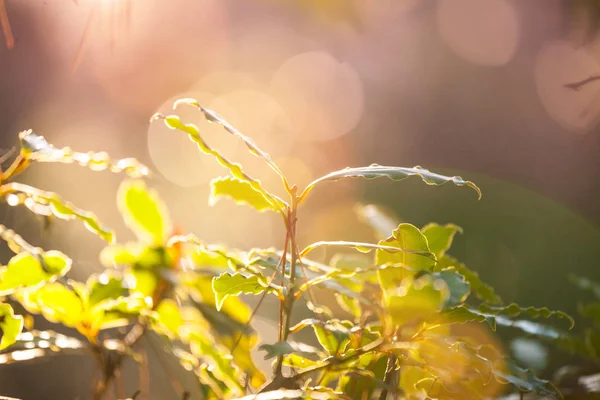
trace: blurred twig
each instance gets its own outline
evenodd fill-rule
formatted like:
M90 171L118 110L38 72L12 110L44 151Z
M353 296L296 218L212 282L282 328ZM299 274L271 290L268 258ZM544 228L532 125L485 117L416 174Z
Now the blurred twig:
M14 38L8 17L7 11L5 3L5 0L0 0L0 22L5 39L6 46L10 51L14 46Z
M564 86L570 89L575 90L580 90L581 88L589 83L599 80L600 80L600 75L594 75L580 81L578 81L566 84Z

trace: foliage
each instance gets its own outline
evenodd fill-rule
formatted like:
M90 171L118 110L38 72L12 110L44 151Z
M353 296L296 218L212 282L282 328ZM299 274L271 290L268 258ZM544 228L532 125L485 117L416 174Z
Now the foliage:
M399 181L415 176L431 187L449 183L470 188L482 197L478 186L459 177L446 177L417 166L409 168L374 165L335 171L310 183L303 191L290 183L268 154L219 116L191 99L183 99L173 105L196 107L210 123L220 124L226 132L243 141L252 154L264 160L280 178L289 198L284 199L272 193L240 166L210 146L197 126L183 122L177 115L154 115L171 129L185 132L201 152L215 158L231 175L211 181L211 205L223 196L261 212L278 212L287 231L283 249L238 251L208 244L173 227L169 212L159 195L139 178L148 175L148 169L133 159L113 161L104 153L76 153L68 148L57 149L29 130L20 134L21 152L1 179L0 193L10 205L24 205L37 214L78 220L108 243L98 258L106 270L81 283L65 277L73 262L61 252L37 249L3 226L0 235L17 254L0 270L0 293L8 300L0 305L1 349L23 346L31 351L51 347L52 353L83 352L95 356L103 375L94 388L95 399L103 398L117 377L124 359L130 357L146 369L140 339L153 333L166 340L165 350L177 358L183 367L197 376L201 398L328 399L401 397L408 399L488 399L513 386L517 391L560 396L556 388L510 360L493 340L482 341L470 328L489 333L500 325L557 340L559 330L525 318L550 318L572 320L562 312L502 303L500 297L475 272L448 254L460 227L432 223L420 228L408 223L381 220L381 212L370 222L377 231L382 226L397 226L377 243L319 241L300 249L296 240L297 210L317 186L344 178L386 178ZM75 207L57 195L10 180L34 162L78 163L93 170L125 171L131 178L122 182L117 194L117 207L137 241L118 244L113 233L91 213ZM269 294L279 302L278 338L274 343L262 342L259 347L274 364L269 380L255 365L250 352L260 341L250 324L255 313L238 297L242 294L260 296L257 308ZM16 315L10 304L17 303L27 312L77 330L85 340L58 336L48 332L22 332L24 317ZM332 258L328 265L311 260L307 256L318 247L347 248L371 254L370 262L356 263L342 254ZM325 287L346 313L338 317L317 304L313 290ZM314 317L293 323L293 310L302 303L314 312ZM300 342L298 332L314 332L314 344ZM17 361L9 348L1 355L4 363ZM111 334L110 328L126 328L121 333ZM38 351L26 359L49 355Z

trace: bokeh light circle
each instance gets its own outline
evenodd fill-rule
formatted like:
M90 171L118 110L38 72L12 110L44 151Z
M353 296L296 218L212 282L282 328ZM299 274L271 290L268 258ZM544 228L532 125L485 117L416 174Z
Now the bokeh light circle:
M583 133L587 131L597 119L600 112L600 93L594 81L576 91L565 86L571 83L578 82L600 73L600 65L585 48L575 48L571 43L564 41L558 41L547 45L541 50L537 57L535 71L535 78L538 94L542 103L551 117L567 129Z
M521 32L518 15L513 4L505 0L438 0L437 11L437 23L440 34L449 47L459 56L474 64L488 66L498 66L503 65L510 61L516 52Z
M355 128L362 116L364 109L364 91L362 83L357 73L349 64L340 62L326 52L317 51L299 54L287 60L273 76L270 87L271 93L286 112L289 128L297 138L309 141L324 141L333 139L343 135Z

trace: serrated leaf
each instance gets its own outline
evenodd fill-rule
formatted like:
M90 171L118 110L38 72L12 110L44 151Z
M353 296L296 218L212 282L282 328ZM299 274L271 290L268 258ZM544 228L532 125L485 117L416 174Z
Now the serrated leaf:
M415 252L425 252L430 253L426 237L422 234L420 230L413 225L406 223L401 223L388 239L378 242L383 246L394 247ZM398 252L394 253L384 250L377 250L376 257L376 262L378 265L389 264L400 264L411 268L417 271L427 271L431 269L435 263L433 259L417 254L413 254L405 252ZM382 269L378 271L379 281L382 289L386 290L398 287L402 281L408 274L407 270L403 268L392 268Z
M401 252L429 258L433 261L434 257L432 253L428 251L423 251L406 249L395 245L393 246L385 245L381 242L377 244L359 242L343 241L320 241L311 244L304 248L300 254L301 257L305 257L309 253L315 249L321 247L346 247L353 248L362 253L367 253L373 250L379 250L391 253Z
M193 124L184 124L178 116L174 115L164 116L157 114L152 119L163 119L166 126L171 129L178 130L187 133L190 139L197 144L200 151L206 154L211 155L216 158L220 165L228 169L232 175L236 178L247 182L251 185L253 189L261 193L270 202L273 207L277 209L284 215L288 206L287 203L275 195L266 191L258 180L250 176L244 172L240 164L232 162L223 156L217 151L210 147L200 134L197 126Z
M443 226L435 223L430 223L421 229L421 231L425 236L427 238L430 251L439 259L443 257L452 244L452 242L456 233L462 233L462 228L459 227L453 224L447 224Z
M526 392L533 392L545 396L553 396L562 399L563 397L559 390L549 381L541 379L535 376L535 374L529 370L523 369L517 366L513 361L507 359L504 360L502 368L494 368L493 373L497 380L502 383L509 383L521 391Z
M39 162L55 162L67 164L77 163L94 171L99 171L108 170L115 173L124 172L132 178L140 178L149 175L149 169L134 158L129 158L118 160L112 160L106 152L91 152L85 153L75 152L67 147L60 149L56 148L47 142L45 138L36 134L31 130L19 132L21 151L21 156L28 160Z
M5 296L10 294L19 289L27 287L36 287L46 282L52 281L58 277L64 276L71 269L72 261L67 256L58 251L49 251L42 253L38 256L28 253L20 253L10 259L7 265L0 267L0 296Z
M266 280L253 275L247 276L237 273L232 274L228 273L224 273L212 279L212 287L215 294L215 299L217 310L220 310L224 302L228 296L236 296L242 293L247 294L252 294L256 295L270 289Z
M32 211L43 215L47 215L51 214L58 218L65 220L79 219L83 222L85 227L92 232L97 234L103 239L110 243L114 242L114 233L102 225L95 214L78 208L69 202L64 201L58 194L41 190L30 186L19 183L8 183L1 186L0 195L4 196L9 195L15 196L16 204L24 204ZM38 208L42 209L38 212Z
M411 168L384 166L373 164L369 166L353 168L348 168L330 173L310 183L304 190L300 197L303 200L313 188L319 183L329 181L334 181L345 178L360 177L367 179L373 179L382 177L386 177L396 181L400 181L411 176L419 176L427 185L440 185L451 182L459 186L466 186L470 187L476 191L480 199L481 197L481 191L473 182L467 181L458 176L449 177L434 173L419 166Z
M124 181L119 188L117 196L119 209L127 225L139 238L147 243L157 245L163 244L172 233L172 227L167 208L154 190L148 189L143 181L139 180Z
M439 259L434 268L435 271L440 271L452 266L456 271L462 275L469 284L472 292L474 295L485 302L495 305L502 304L502 299L497 295L492 287L481 280L478 273L470 269L465 265L452 257L448 255L445 255Z
M262 193L255 190L250 183L236 178L228 177L220 177L212 180L210 184L211 191L209 198L209 204L212 206L218 202L219 198L225 196L229 197L239 204L246 204L261 212L269 210L274 211L278 211L266 197Z
M283 173L271 158L268 153L258 147L254 141L249 136L245 135L231 125L223 118L215 112L200 105L197 100L189 98L185 98L176 101L173 106L174 111L181 104L185 104L199 109L203 114L206 120L210 123L216 123L222 126L226 132L241 139L246 145L251 154L261 158L279 175L286 188L288 188L288 183Z
M440 324L464 323L469 322L487 322L493 330L496 330L498 325L518 329L529 335L552 340L558 340L564 337L566 333L559 329L536 322L522 319L515 319L501 313L501 311L491 312L486 306L481 306L477 309L462 305L445 311L439 315L434 317L430 322ZM548 318L557 314L542 314L537 311L529 313L526 308L522 308L523 312L533 318L541 317ZM513 318L519 314L513 313ZM567 318L560 316L558 318ZM562 314L560 311L556 313Z
M526 315L532 318L547 318L555 317L561 319L565 319L570 323L569 329L573 328L575 323L572 317L561 311L557 311L551 310L546 307L537 308L532 306L528 307L521 307L514 303L504 306L491 306L484 304L480 305L478 309L480 312L496 315L504 315L514 317L521 315Z
M0 350L5 349L15 343L23 328L23 317L14 314L12 307L8 304L0 303L0 327L2 336L0 340Z
M279 342L272 344L265 344L261 345L258 349L266 352L264 359L266 360L274 358L279 356L292 354L309 355L319 355L321 352L316 348L312 346L302 343L291 341L285 342Z

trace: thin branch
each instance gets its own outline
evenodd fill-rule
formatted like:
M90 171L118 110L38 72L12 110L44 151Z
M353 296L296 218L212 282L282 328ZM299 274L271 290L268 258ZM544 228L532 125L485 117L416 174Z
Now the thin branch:
M582 80L570 83L563 85L567 88L577 91L581 89L584 86L590 83L595 81L600 80L600 75L594 75L589 77Z

